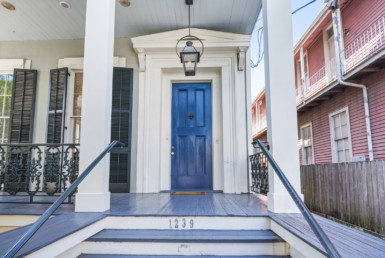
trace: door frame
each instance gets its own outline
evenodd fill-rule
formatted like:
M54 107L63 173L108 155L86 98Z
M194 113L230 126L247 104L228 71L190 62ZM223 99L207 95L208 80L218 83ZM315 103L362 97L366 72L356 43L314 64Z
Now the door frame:
M224 191L224 180L225 175L224 170L223 136L222 100L221 98L222 94L221 74L217 71L204 72L199 74L193 78L187 80L184 74L173 71L169 73L165 73L162 79L162 86L160 90L160 93L163 104L161 105L160 116L160 134L159 136L161 140L159 143L160 153L159 157L160 167L158 183L160 191L171 191L171 140L172 128L171 124L172 114L172 85L175 83L211 83L211 106L212 114L217 114L212 116L212 189L215 191Z
M177 82L171 82L171 101L170 118L171 116L170 123L170 154L173 150L171 149L173 137L172 131L173 131L172 121L173 113L172 105L173 97L173 91L174 85L181 84L209 84L211 98L210 101L211 111L210 109L211 115L211 121L210 119L211 127L211 147L211 185L210 189L178 189L180 188L173 189L172 184L172 161L173 157L170 155L170 190L177 190L184 191L193 190L197 190L212 191L214 188L214 172L213 147L214 145L213 130L213 83L210 81L195 81L191 80L193 81Z

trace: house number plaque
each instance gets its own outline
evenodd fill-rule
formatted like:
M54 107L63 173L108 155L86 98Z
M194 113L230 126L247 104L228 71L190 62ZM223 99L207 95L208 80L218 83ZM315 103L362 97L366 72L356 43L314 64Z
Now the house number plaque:
M181 218L176 218L174 219L169 219L169 225L170 229L184 229L188 228L192 229L194 226L194 220L192 219Z

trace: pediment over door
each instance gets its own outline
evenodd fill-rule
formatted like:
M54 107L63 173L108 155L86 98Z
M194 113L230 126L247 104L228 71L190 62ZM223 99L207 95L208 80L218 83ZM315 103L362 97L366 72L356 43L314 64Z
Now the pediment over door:
M244 62L245 54L249 47L251 38L251 35L237 34L203 29L191 28L191 35L195 36L201 39L204 45L205 54L211 51L235 51L240 59L239 64L243 64ZM153 34L132 38L133 48L138 54L139 63L141 72L145 70L145 63L146 55L156 53L175 52L177 43L180 38L189 34L188 28L184 29ZM243 70L243 67L238 66L239 70ZM182 41L179 45L183 47ZM199 44L197 44L198 48Z

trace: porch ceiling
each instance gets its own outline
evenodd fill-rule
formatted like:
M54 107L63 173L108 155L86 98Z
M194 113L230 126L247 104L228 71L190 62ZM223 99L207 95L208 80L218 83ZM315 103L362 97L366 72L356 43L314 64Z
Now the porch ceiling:
M8 0L16 7L16 11L10 11L0 6L0 41L19 40L45 40L68 39L79 39L84 38L86 5L87 0L65 0L71 5L71 9L64 9L59 4L59 0L35 0L31 1L19 0ZM115 37L133 37L188 27L188 9L184 0L131 0L131 6L126 8L121 6L117 0L116 7L116 16ZM251 34L261 8L261 0L195 0L191 10L191 27L242 34Z

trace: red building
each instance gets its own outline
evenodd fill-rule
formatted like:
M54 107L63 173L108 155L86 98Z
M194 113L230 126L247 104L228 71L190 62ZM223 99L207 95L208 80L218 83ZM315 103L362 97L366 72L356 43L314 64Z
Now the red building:
M263 89L254 100L252 104L252 126L253 124L252 133L253 140L257 140L258 139L262 141L266 141L267 139L267 134L266 113L266 107L265 94L265 90Z
M358 0L340 0L340 12L335 12L334 17L338 25L332 26L332 10L327 5L318 16L299 41L294 48L294 56L296 81L299 149L301 165L385 159L385 26L385 1L381 0L362 1ZM253 106L253 138L261 138L263 130L258 125L266 125L265 118L264 90L255 100ZM336 54L340 53L340 57L336 58ZM262 109L258 111L261 103Z

